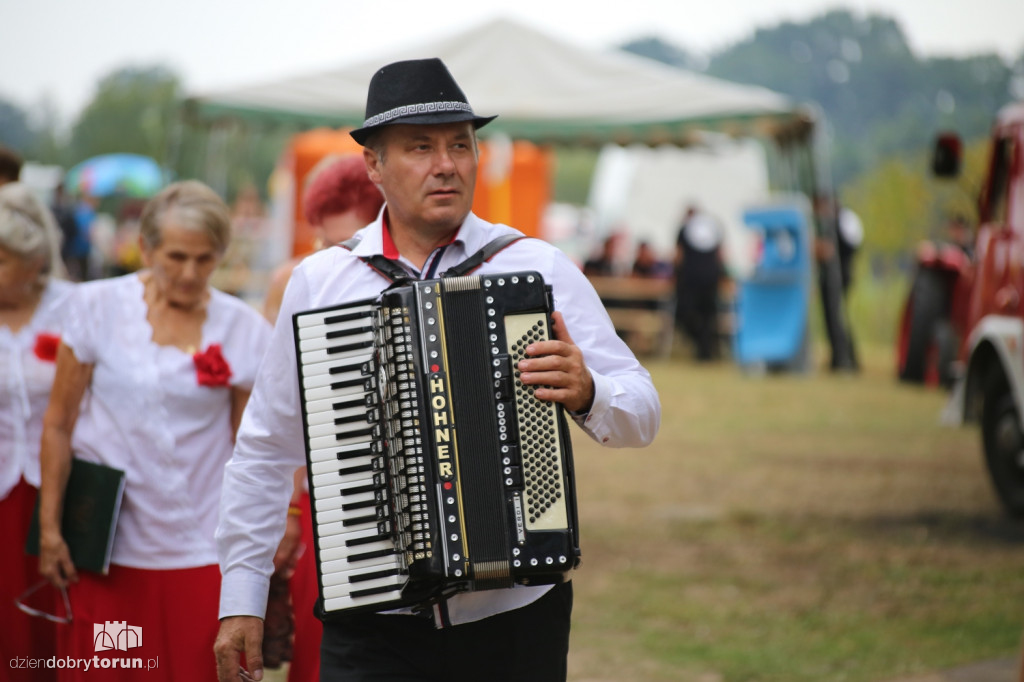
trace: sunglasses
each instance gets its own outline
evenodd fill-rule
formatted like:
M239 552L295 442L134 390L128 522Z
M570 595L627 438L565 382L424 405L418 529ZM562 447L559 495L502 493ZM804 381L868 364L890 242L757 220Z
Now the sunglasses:
M61 586L60 590L64 606L64 616L53 614L34 608L26 603L33 594L51 583L45 579L32 586L14 600L18 609L30 616L43 618L50 621L61 624L66 624L72 622L72 613L67 590Z

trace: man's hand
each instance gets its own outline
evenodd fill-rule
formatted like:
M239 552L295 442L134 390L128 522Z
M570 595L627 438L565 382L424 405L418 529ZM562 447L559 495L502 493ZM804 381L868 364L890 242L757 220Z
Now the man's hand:
M263 631L263 620L253 616L235 616L222 619L214 648L217 664L217 674L219 682L245 682L249 680L261 681L263 677L262 645ZM248 670L241 668L239 653L244 653Z
M561 403L567 409L576 413L589 411L594 399L594 387L593 380L585 364L582 352L573 342L560 312L554 312L552 316L554 340L543 341L530 344L526 349L527 358L519 362L520 379L524 384L539 386L535 390L535 395L538 399Z

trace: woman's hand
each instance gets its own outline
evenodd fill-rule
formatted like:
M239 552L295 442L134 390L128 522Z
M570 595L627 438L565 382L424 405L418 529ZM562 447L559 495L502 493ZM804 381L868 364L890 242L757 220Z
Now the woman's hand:
M77 571L71 559L68 547L62 536L58 533L55 534L40 535L39 560L39 573L57 588L66 588L69 583L78 581Z

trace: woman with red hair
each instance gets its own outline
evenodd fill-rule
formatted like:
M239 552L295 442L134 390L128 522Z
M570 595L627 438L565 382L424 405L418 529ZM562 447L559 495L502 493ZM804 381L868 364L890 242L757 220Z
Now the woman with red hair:
M275 574L272 580L263 655L268 658L272 629L287 637L288 627L280 624L288 615L287 605L280 602L284 592L279 592L275 603L275 586L288 582L294 621L294 636L288 682L310 682L319 679L319 653L322 625L312 614L317 591L309 497L304 467L296 472L293 495L289 508L286 532L275 557ZM303 213L318 234L317 249L326 248L347 240L357 231L375 219L383 204L383 195L369 179L362 156L354 154L342 156L328 156L313 169L303 197ZM296 258L280 266L272 276L264 305L264 316L275 322L288 279L301 258Z

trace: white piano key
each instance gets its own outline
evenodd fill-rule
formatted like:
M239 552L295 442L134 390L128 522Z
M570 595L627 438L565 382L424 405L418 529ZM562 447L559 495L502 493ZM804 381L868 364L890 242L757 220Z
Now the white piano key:
M354 467L371 466L375 455L368 455L366 456L356 457L349 459L342 459L326 460L310 463L310 471L315 475L339 471L341 469L348 469ZM367 476L372 478L372 472L365 472L362 476Z
M353 359L344 359L340 360L330 360L309 364L304 364L301 368L302 377L309 377L323 375L335 377L334 381L357 379L362 377L363 366L367 364L367 360Z
M347 559L337 560L324 563L321 567L321 573L330 573L347 570L358 562L351 561L351 557L363 555L374 552L393 552L395 548L394 544L390 539L380 540L369 544L352 547L346 547L345 540L342 536L333 536L320 541L320 552L333 548L342 548L347 550ZM374 561L377 559L364 559L360 561Z
M322 436L308 439L310 451L330 447L361 443L369 443L373 441L372 436L356 436L338 439L336 436Z
M323 524L360 518L371 517L375 518L376 512L376 507L364 507L366 508L348 509L337 509L322 511L317 511L315 515L315 522L319 524Z
M359 539L378 535L378 522L374 520L368 522L359 524L352 526L347 526L342 522L337 522L322 524L315 524L318 537L324 538L331 536L336 536L344 535L346 541Z
M366 380L370 377L361 375L361 372L350 372L344 375L334 375L327 373L320 373L304 377L302 383L304 388L309 389L336 384L345 383L354 385L346 387L354 390L365 390Z
M332 473L315 474L312 478L314 487L318 488L325 485L347 484L355 484L362 483L366 485L372 484L372 473L339 475L336 471Z
M332 399L328 398L310 401L305 404L307 416L324 412L335 411L341 409L360 409L365 412L368 408L365 405L364 394L351 394Z
M307 404L317 400L330 399L356 398L357 396L365 400L367 392L359 387L348 387L340 389L333 389L328 385L303 390L303 399Z
M309 462L329 461L336 460L340 461L338 455L369 449L373 442L367 442L343 446L335 446L311 451L309 455Z
M324 600L324 610L329 613L335 611L347 610L352 608L364 606L370 606L396 600L400 595L400 591L401 585L396 585L394 591L380 594L367 595L358 597L340 597Z
M352 359L360 358L364 361L372 358L372 348L362 348L341 352L329 353L325 348L321 349L307 351L299 354L299 361L301 365L313 364L331 360Z
M318 350L323 350L356 344L361 344L373 342L374 336L373 331L367 331L356 334L339 338L328 338L320 337L307 339L298 341L298 347L301 354ZM361 349L361 353L367 353L367 350ZM345 357L338 354L332 354L338 357ZM309 363L303 362L304 365Z
M351 583L345 583L323 588L323 598L328 599L347 596L356 591L384 587L393 587L398 591L407 581L407 576L400 575L387 576Z
M371 422L364 420L356 422L348 422L340 424L328 423L307 426L307 434L310 439L332 435L339 437L358 432L364 432L374 426L375 422ZM366 436L367 439L373 436Z
M375 497L374 493L358 493L360 494L342 495L338 494L332 497L326 497L315 500L315 511L318 513L335 509L339 509L344 505L374 501Z
M362 333L362 329L369 326L372 327L373 323L372 317L365 317L340 322L324 323L300 327L298 331L298 336L300 340L320 337L324 337L330 332L342 332L348 330L357 330L353 333Z
M336 308L330 310L300 313L297 319L297 327L302 328L325 324L326 319L343 315L360 314L364 314L368 319L372 319L375 312L375 303L369 301L364 304Z
M369 423L368 418L373 410L365 407L361 402L353 401L354 402L344 404L352 406L311 413L307 409L307 425L312 426L326 424L334 424L335 420L339 419L354 418L362 418L363 423Z
M319 555L323 578L322 585L337 584L347 582L350 576L382 570L393 569L404 570L404 560L402 555L387 549L391 553L357 561L351 561L352 552L347 548L340 547L322 550ZM330 571L323 569L324 566L330 567Z

